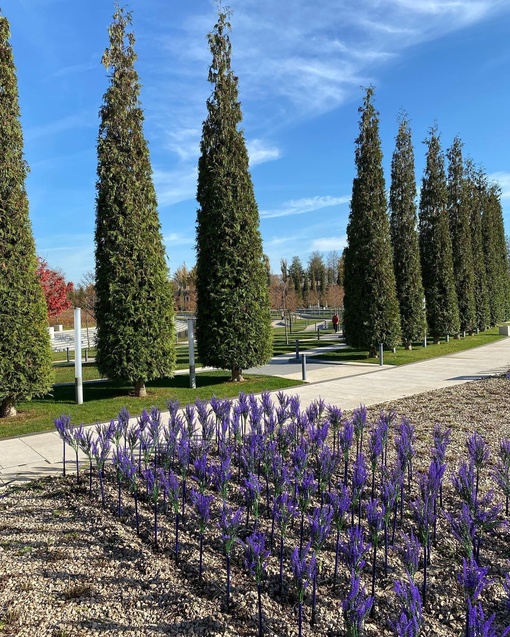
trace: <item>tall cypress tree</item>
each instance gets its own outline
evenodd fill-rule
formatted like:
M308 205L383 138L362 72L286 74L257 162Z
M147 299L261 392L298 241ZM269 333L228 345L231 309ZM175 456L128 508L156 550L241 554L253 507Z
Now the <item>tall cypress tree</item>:
M506 318L506 312L508 285L506 253L502 212L500 200L500 190L498 185L489 183L486 177L482 180L482 233L484 254L487 278L487 285L490 321L490 325L495 325Z
M490 319L485 261L483 243L481 210L484 190L482 173L474 167L472 160L468 159L465 163L465 190L469 212L469 220L470 226L474 276L475 284L474 288L475 310L475 327L479 330L485 330L490 323Z
M448 213L451 238L454 275L459 310L460 330L472 333L476 325L475 290L475 285L469 209L469 202L464 173L464 163L462 155L462 142L457 135L447 152L448 164Z
M110 46L105 52L102 62L109 73L110 83L103 100L97 150L98 154L95 243L96 273L97 364L100 372L110 378L134 383L136 396L146 395L145 383L150 380L171 375L175 365L173 299L157 210L157 204L147 143L143 133L143 112L139 101L140 83L135 67L134 35L125 31L131 24L131 15L117 6L109 32Z
M0 15L0 418L16 415L16 402L46 393L50 390L53 378L51 350L47 325L46 305L42 289L36 274L37 264L35 247L29 215L29 207L25 184L28 168L23 158L23 138L21 124L16 71L10 41L10 30L8 20Z
M198 201L196 245L197 251L197 350L203 364L231 370L233 381L242 380L242 370L266 363L272 355L272 337L269 300L259 224L259 216L248 165L248 155L243 133L239 128L242 116L238 95L238 79L231 70L231 53L229 11L220 8L217 23L208 38L212 59L208 79L213 85L213 91L207 102L208 115L203 125L200 156L198 166Z
M419 219L419 236L422 276L425 293L427 310L427 323L435 343L439 343L440 336L458 334L460 327L452 257L452 250L447 207L448 198L444 159L436 127L433 127L426 142L428 148L420 198Z
M406 349L411 349L413 341L421 339L425 333L426 321L424 303L424 292L422 283L417 225L416 197L417 193L414 163L414 153L412 144L411 131L407 117L404 113L400 119L399 128L391 168L391 182L389 202L390 212L390 225L397 293L400 308L402 339Z
M347 246L345 250L344 277L344 332L347 343L352 346L369 349L370 355L374 357L380 342L387 347L395 347L400 341L400 320L393 264L380 139L378 114L373 105L374 89L370 87L366 90L363 105L360 109L360 132L356 141L355 160L357 174L354 179L349 220L347 228Z

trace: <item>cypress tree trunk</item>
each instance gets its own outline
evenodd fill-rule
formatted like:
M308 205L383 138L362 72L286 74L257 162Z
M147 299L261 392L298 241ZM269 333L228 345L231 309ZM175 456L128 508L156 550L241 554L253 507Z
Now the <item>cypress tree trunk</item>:
M8 397L3 399L0 408L0 418L10 417L15 416L17 412L14 399Z
M143 380L137 380L135 384L135 397L143 397L147 396L147 393L145 383Z

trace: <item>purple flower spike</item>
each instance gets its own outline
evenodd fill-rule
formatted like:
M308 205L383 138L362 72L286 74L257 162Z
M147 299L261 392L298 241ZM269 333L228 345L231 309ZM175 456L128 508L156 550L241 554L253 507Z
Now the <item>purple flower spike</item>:
M479 567L476 561L472 556L467 560L463 557L463 569L462 573L458 575L458 582L463 587L465 594L467 600L474 604L485 587L492 582L486 578L490 567Z
M468 625L469 627L465 633L471 637L499 637L493 624L495 618L495 614L491 615L490 617L486 618L481 604L473 605L468 600ZM503 632L502 637L509 634L510 627Z
M348 534L347 541L340 543L340 552L350 572L355 574L359 574L365 565L365 554L370 550L371 546L370 544L365 544L363 531L361 527L356 526L348 528Z
M322 507L315 507L312 515L308 519L310 527L310 541L312 547L316 553L321 550L329 534L333 515L333 507L326 505Z
M214 497L205 495L193 489L191 491L191 500L195 508L199 528L201 533L203 533L210 519L210 510Z
M488 445L482 436L475 431L468 438L466 443L467 445L469 455L473 463L477 469L482 468L489 458L490 452Z
M413 530L409 534L401 533L402 544L396 549L403 563L405 569L411 579L414 579L414 575L418 571L420 554L421 550L421 545L414 535Z
M364 621L371 609L373 604L373 597L366 594L365 587L361 583L361 579L359 575L351 572L351 580L349 593L342 603L342 607L347 637L357 637L362 634Z
M298 600L302 603L304 599L304 595L307 588L313 579L316 568L316 559L315 555L311 550L310 542L300 551L298 547L294 548L291 558L291 563L292 571L296 584L298 595Z
M259 531L255 531L246 538L245 549L245 566L255 577L258 584L261 580L266 568L267 562L270 552L265 546L265 535Z
M396 637L418 637L423 622L422 609L422 602L419 590L411 578L406 582L398 580L394 582L394 588L401 613L396 621L389 620L390 627L392 628Z

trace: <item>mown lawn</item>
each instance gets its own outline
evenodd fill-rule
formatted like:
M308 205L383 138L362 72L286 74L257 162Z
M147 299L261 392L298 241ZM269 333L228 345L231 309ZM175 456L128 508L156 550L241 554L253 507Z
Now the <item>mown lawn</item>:
M122 407L126 407L133 416L139 415L142 410L155 406L161 409L166 409L167 400L176 400L183 405L198 399L210 399L213 395L219 398L236 397L240 392L249 393L259 393L265 390L272 391L300 385L302 382L269 376L245 376L245 383L233 383L229 381L230 373L221 371L209 371L196 374L196 389L189 388L189 376L186 374L147 383L147 398L135 398L131 393L132 387L125 384L102 381L84 384L83 389L84 404L80 405L75 404L75 385L55 386L52 393L47 396L18 404L18 415L0 422L0 438L53 430L55 418L65 413L70 415L72 424L90 424L107 421L116 417Z
M383 360L384 364L393 365L403 365L456 353L494 342L505 337L499 334L499 327L495 327L485 331L458 339L450 338L448 343L444 338L435 346L430 339L425 348L422 342L414 343L412 351L397 347L396 353L390 350L384 350ZM361 362L379 364L379 354L374 358L369 358L367 350L346 347L335 351L325 351L313 357L330 362Z

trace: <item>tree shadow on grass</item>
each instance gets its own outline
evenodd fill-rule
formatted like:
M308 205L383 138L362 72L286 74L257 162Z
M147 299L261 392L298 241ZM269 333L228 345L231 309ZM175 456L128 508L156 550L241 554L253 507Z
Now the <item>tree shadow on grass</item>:
M92 401L110 400L117 398L133 398L133 385L114 381L99 381L91 383L83 383L84 398L87 402ZM75 385L58 385L53 387L52 392L41 398L33 399L33 403L43 403L76 404ZM167 389L171 393L172 389L184 389L189 388L189 375L185 374L169 378L160 379L148 382L146 386L150 398L150 389ZM209 372L196 375L196 387L213 387L224 383L230 379L230 372Z

